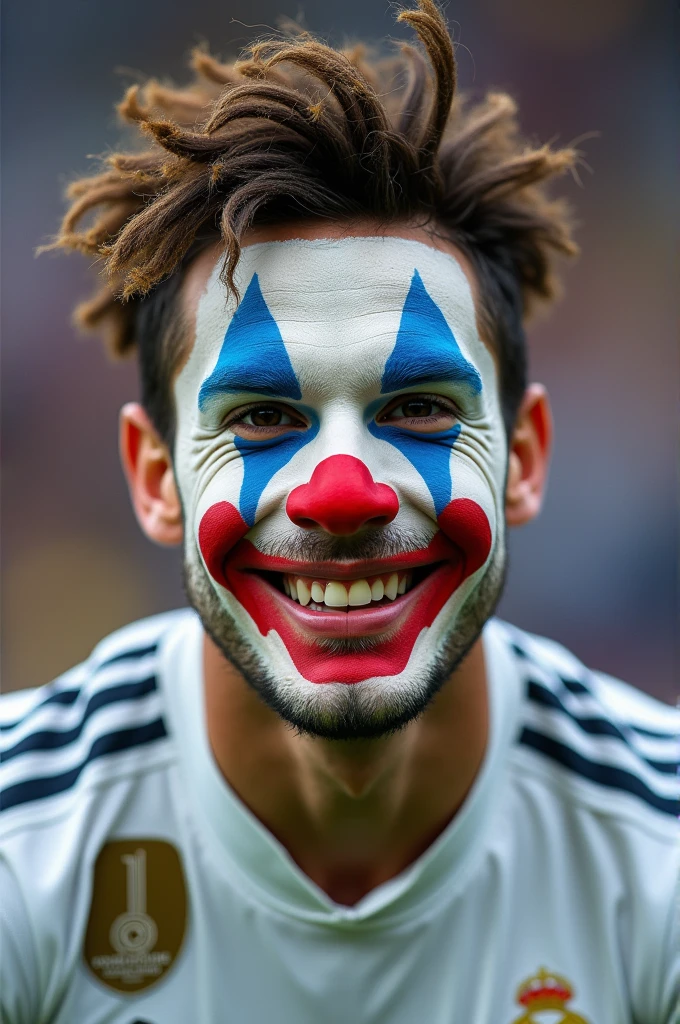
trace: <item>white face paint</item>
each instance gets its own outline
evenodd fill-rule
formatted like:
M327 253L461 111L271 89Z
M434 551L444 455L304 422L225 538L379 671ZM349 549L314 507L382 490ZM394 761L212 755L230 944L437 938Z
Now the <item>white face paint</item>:
M473 300L466 277L454 258L422 243L390 237L264 243L244 248L235 276L241 299L238 309L214 269L198 307L195 345L175 384L177 416L176 472L186 515L186 558L195 602L213 636L242 667L248 677L266 676L265 697L298 725L309 711L332 731L333 710L349 699L383 721L402 719L422 708L447 651L465 652L498 592L503 553L503 494L507 452L494 361L477 330ZM473 636L468 610L477 607Z

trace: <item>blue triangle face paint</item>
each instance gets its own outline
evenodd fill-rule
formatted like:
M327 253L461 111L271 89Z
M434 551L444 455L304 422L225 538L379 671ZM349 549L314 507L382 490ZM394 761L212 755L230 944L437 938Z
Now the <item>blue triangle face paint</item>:
M203 412L213 397L226 393L252 393L281 398L301 399L301 390L278 326L263 297L258 277L255 273L226 331L216 366L200 388L199 407ZM309 412L312 426L304 432L294 431L266 441L254 441L236 437L233 442L243 457L243 478L239 500L239 511L248 527L253 526L260 497L275 473L289 462L297 452L314 438L318 431L318 420Z
M478 371L464 356L443 314L426 290L420 274L416 268L403 308L395 346L386 363L380 390L384 394L419 385L441 382L454 383L467 387L475 395L482 391L482 382ZM439 433L420 434L388 425L379 426L372 420L368 428L372 434L392 444L407 458L422 477L431 495L438 517L451 499L452 485L450 466L451 449L461 432L460 424Z
M277 324L268 307L262 294L257 273L255 273L226 331L216 366L200 387L199 408L203 412L212 398L222 393L255 393L267 396L301 399L301 390Z
M415 268L403 309L395 346L386 363L381 384L381 393L385 394L421 384L440 382L452 382L467 385L474 395L482 391L481 377L475 367L465 359L456 339L440 309L427 292L419 272Z

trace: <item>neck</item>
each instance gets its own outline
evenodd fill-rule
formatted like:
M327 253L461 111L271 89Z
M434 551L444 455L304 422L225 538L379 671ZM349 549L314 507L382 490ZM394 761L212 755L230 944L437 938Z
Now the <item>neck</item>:
M351 906L373 888L400 873L428 848L456 814L480 769L488 739L488 703L483 648L480 638L423 714L396 734L370 740L332 741L295 733L276 713L267 708L206 635L204 643L205 699L209 741L219 770L246 805L286 848L301 869L335 901Z

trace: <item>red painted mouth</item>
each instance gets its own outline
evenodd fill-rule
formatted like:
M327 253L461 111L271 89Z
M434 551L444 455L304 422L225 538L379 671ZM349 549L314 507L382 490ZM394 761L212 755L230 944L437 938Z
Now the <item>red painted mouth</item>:
M337 682L351 684L378 676L395 676L404 670L421 630L431 626L439 611L464 580L484 564L491 548L491 532L487 517L479 505L469 499L453 499L439 517L440 530L425 549L375 561L307 563L266 556L244 538L248 528L235 507L226 501L215 504L205 514L199 527L199 545L208 570L217 583L229 590L247 611L264 637L273 629L282 640L301 676L313 683ZM370 607L316 611L302 606L284 594L283 579L286 574L330 580L355 580L392 572L414 572L414 585L406 594Z

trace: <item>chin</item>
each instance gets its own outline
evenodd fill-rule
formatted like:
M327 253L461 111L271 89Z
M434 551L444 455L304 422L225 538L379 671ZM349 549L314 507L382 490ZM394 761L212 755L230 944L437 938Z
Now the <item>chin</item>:
M481 634L485 621L491 616L502 593L505 573L505 552L496 549L485 568L481 580L469 579L448 598L429 625L420 628L403 664L396 672L382 671L390 661L398 665L404 658L403 650L390 650L390 644L399 647L399 633L352 637L320 636L314 640L314 664L323 667L323 682L310 680L302 673L296 659L278 632L272 628L263 635L262 629L232 591L217 587L208 575L197 551L185 559L184 582L189 602L197 612L208 635L262 701L298 731L329 739L374 738L396 732L421 715L464 659Z

